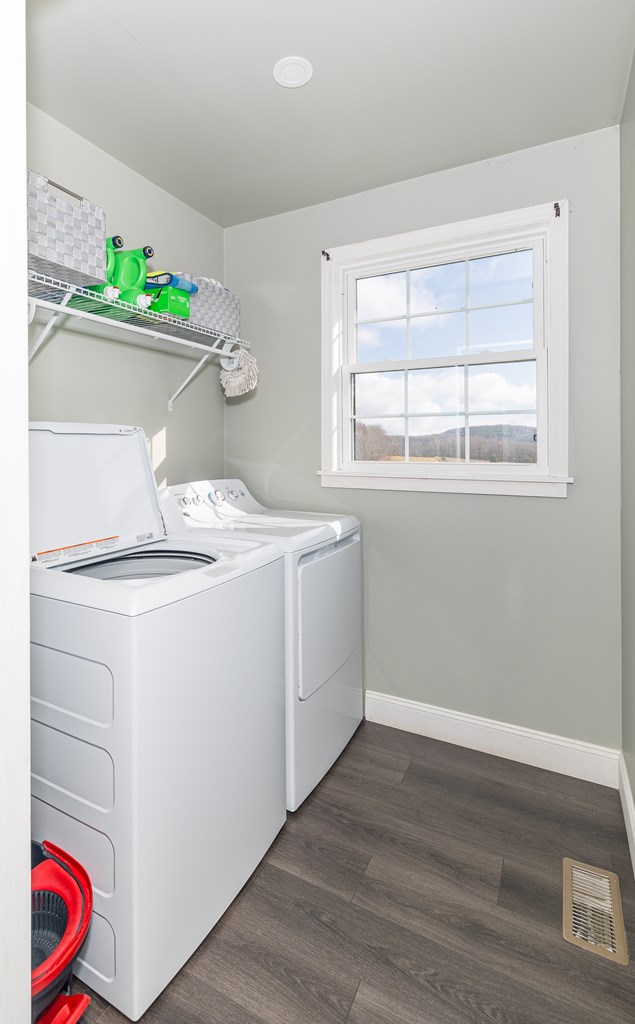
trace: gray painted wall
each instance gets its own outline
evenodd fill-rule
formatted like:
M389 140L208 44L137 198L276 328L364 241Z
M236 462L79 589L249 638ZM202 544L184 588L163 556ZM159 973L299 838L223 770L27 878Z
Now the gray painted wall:
M73 331L58 331L33 359L30 376L31 418L92 422L129 423L142 426L150 438L154 438L153 453L158 481L178 482L222 473L224 397L218 381L218 365L206 367L179 399L170 415L166 402L194 366L192 359L83 335ZM220 227L34 107L28 107L28 165L106 209L108 233L120 233L129 247L152 244L157 254L153 266L158 269L181 269L223 279L223 233Z
M369 689L618 748L621 735L620 587L619 286L619 130L612 128L228 229L225 235L225 283L242 296L243 335L253 340L262 375L257 393L226 404L226 474L244 477L259 498L274 505L312 509L344 509L358 515L364 526L365 590L365 682ZM571 200L571 469L576 479L567 500L326 489L319 484L320 432L320 253L323 248L559 199Z
M194 365L189 359L61 331L39 352L31 368L31 418L140 423L153 441L153 457L159 483L233 473L244 477L260 498L278 506L354 511L364 523L365 553L366 685L370 689L612 746L620 746L619 373L619 282L618 129L605 130L229 229L225 234L225 282L242 296L243 335L253 341L262 376L257 393L224 404L216 366L203 371L168 414L167 399ZM331 246L561 198L571 200L571 469L576 479L566 500L321 489L318 478L320 443L320 251ZM223 278L223 232L219 227L33 107L29 112L29 165L107 208L109 231L122 233L130 244L153 243L158 267L181 267ZM625 745L635 771L635 649L626 650ZM623 173L624 231L633 264L635 205L632 182ZM625 536L625 615L635 594L635 544ZM622 161L635 159L632 83L623 127ZM624 500L635 504L635 477L626 466ZM625 422L625 461L632 424ZM225 468L221 447L225 407Z
M623 749L632 786L635 786L635 628L635 480L635 293L634 289L635 275L635 64L628 89L621 127L621 197L622 355L622 578L623 650Z

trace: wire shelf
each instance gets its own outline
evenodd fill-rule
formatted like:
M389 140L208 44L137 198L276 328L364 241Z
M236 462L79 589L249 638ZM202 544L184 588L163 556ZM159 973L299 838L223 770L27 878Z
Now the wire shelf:
M204 327L190 325L180 319L161 313L149 313L121 300L109 300L81 285L58 280L29 267L28 278L29 306L29 322L33 322L37 308L49 315L45 324L30 346L29 357L30 362L44 343L68 316L82 320L91 331L100 334L112 328L122 333L122 341L127 335L130 342L136 335L139 344L143 343L158 348L174 346L190 350L199 357L199 362L168 401L168 410L172 411L174 402L212 356L219 356L224 370L234 370L239 364L240 349L251 349L250 342Z
M64 306L64 313L88 314L92 317L99 317L111 323L144 332L151 336L161 336L176 343L184 342L191 347L225 352L234 347L251 349L250 343L242 339L230 336L204 327L188 325L183 320L161 313L149 313L140 311L138 307L120 300L108 300L82 286L60 281L29 268L29 296L39 304L49 306Z

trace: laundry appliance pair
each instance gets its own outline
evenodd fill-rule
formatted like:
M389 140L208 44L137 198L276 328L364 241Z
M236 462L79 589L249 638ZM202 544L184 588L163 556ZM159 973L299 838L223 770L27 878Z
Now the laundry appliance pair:
M86 867L94 888L94 915L77 973L92 988L132 1020L137 1020L206 936L263 857L285 820L284 559L279 547L227 534L208 536L166 530L143 431L134 427L40 423L31 428L32 756L33 839L50 841L71 852Z

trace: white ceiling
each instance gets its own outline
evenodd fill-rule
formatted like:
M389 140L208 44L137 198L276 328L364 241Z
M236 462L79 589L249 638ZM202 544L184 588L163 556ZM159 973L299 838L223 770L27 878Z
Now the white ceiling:
M635 3L631 0L192 0L136 0L28 0L29 98L35 105L223 226L279 213L400 180L615 124L620 118L635 42ZM286 55L304 55L314 66L313 80L302 89L283 89L272 80L272 65Z

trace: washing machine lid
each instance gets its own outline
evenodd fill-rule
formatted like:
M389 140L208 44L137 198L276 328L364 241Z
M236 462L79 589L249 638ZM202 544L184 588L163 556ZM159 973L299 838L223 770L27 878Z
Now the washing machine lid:
M165 537L166 531L159 505L155 480L148 454L145 434L140 427L97 424L40 422L30 424L30 541L31 561L46 565L59 565L118 550L134 548Z

